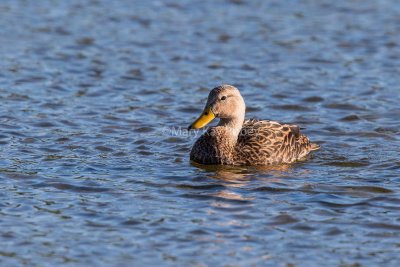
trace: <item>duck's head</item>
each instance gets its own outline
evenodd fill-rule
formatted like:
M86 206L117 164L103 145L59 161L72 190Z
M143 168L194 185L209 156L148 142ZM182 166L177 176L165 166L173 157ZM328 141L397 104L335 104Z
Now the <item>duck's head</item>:
M199 118L192 123L188 128L188 130L201 128L205 126L209 123L215 118L220 118L228 121L231 120L242 120L243 122L245 111L245 104L242 96L237 88L231 85L224 84L215 88L210 91L208 98L207 103L202 113Z

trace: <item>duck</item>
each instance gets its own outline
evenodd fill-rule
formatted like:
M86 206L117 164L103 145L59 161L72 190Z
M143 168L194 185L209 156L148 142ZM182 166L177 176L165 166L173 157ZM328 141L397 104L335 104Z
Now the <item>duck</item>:
M203 111L199 117L188 127L188 131L202 128L218 117L219 122L216 126L210 127L197 139L192 147L190 154L190 160L195 163L207 165L267 165L288 164L304 160L313 151L317 150L321 147L315 143L311 143L308 137L300 132L300 127L293 124L288 124L270 120L249 119L245 119L245 114L246 106L243 98L237 88L231 85L223 84L212 89L208 96L207 102Z

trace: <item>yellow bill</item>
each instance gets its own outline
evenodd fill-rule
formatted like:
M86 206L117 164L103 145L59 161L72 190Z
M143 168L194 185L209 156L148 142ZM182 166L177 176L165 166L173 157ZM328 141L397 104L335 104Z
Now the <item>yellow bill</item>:
M198 119L193 122L188 128L188 130L195 129L199 129L205 126L212 121L215 117L214 113L212 111L211 106L207 107L206 107Z

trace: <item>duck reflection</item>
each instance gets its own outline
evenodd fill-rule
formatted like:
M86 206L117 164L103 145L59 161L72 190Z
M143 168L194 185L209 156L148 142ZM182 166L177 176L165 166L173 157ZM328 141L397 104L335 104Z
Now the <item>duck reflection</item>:
M192 165L204 171L206 177L220 181L225 188L213 194L214 196L230 200L250 200L255 198L244 197L240 193L228 189L231 188L242 188L250 185L252 180L257 179L258 181L263 180L264 183L274 183L281 182L292 171L293 167L292 165L257 166L236 166L214 165L204 165L192 162Z
M237 166L215 165L204 165L193 162L191 164L196 167L206 172L207 177L231 183L244 185L251 180L256 177L259 179L260 177L264 177L271 181L279 181L289 173L293 170L293 165L286 164L266 166Z

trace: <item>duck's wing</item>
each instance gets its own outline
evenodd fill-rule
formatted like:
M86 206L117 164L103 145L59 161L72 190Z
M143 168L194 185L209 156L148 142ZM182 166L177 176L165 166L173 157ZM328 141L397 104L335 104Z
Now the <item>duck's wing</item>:
M241 161L242 164L267 164L290 163L305 157L311 150L315 150L319 148L316 144L311 144L308 138L300 133L300 129L297 125L285 124L274 121L250 119L244 122L243 126L238 138L237 149L237 161Z

